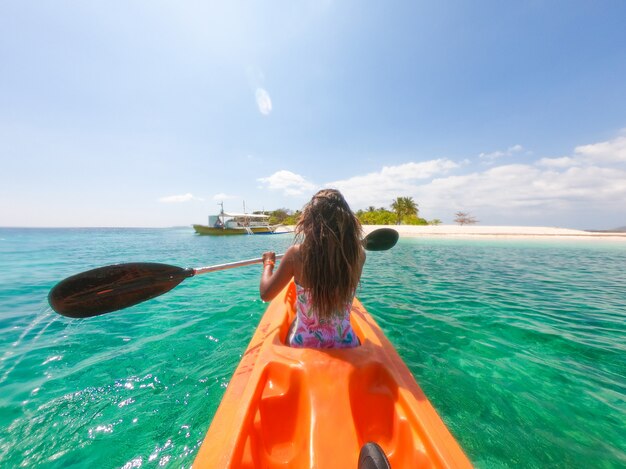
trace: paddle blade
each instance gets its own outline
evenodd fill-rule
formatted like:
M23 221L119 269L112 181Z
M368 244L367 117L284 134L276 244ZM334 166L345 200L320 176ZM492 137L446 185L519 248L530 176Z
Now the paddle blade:
M364 238L364 248L369 251L382 251L390 249L396 244L399 238L399 234L396 230L389 228L381 228L373 231Z
M97 268L70 277L57 284L49 293L48 300L53 310L62 315L73 318L83 318L96 316L128 307L158 296L172 289L186 278L194 275L193 269L189 269L158 263L124 263Z

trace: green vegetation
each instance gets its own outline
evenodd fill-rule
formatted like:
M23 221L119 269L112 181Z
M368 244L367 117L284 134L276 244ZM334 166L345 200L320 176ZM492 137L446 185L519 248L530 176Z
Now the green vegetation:
M368 211L358 210L356 214L362 224L367 225L391 225L396 224L396 214L384 208L378 208L370 207L366 210Z
M281 208L276 210L267 212L262 212L270 216L269 223L271 225L295 225L300 215L300 211L293 211L285 208Z
M419 216L418 204L414 201L412 197L398 197L392 203L389 209L383 207L377 208L371 206L366 210L359 210L355 213L363 225L395 225L399 224L408 225L440 225L442 220L436 219L429 221ZM282 208L273 211L263 212L270 216L269 224L273 225L295 225L300 215L300 211L292 211L286 208Z
M392 202L391 207L392 211L396 214L396 221L399 225L405 218L410 217L418 217L418 206L414 201L412 197L398 197Z
M398 197L392 203L390 209L382 208L377 208L371 206L366 210L360 210L355 213L363 225L392 225L396 224L413 225L441 224L441 220L437 219L430 222L423 218L419 217L419 213L418 204L414 201L412 197Z

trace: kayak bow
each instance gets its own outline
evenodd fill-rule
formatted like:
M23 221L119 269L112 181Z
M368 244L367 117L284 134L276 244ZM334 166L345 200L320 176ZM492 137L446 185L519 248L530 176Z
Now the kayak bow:
M432 406L393 346L371 316L355 298L351 313L351 323L362 345L351 349L300 349L284 345L289 326L295 315L295 288L292 281L269 305L229 384L195 460L193 468L315 467L322 468L357 468L360 447L369 441L377 442L385 452L393 469L427 467L457 468L472 467L469 461Z

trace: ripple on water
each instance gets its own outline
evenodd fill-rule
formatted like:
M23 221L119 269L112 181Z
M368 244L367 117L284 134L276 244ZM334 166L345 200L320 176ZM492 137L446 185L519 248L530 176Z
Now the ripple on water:
M363 300L387 320L385 329L427 393L477 466L571 467L585 465L610 467L626 461L626 442L617 422L626 418L625 365L623 359L626 311L625 298L624 250L565 249L557 244L518 247L509 243L494 242L487 250L466 242L423 242L419 240L394 251L398 262L429 274L410 275L410 269L400 269L396 288L384 288L391 277L372 279L373 288L364 289ZM398 316L406 315L407 321L403 325Z
M550 243L401 240L392 251L369 254L358 296L381 325L455 436L477 467L618 467L626 465L626 438L622 429L626 416L626 367L623 360L626 344L626 248ZM259 270L255 266L189 279L166 295L120 312L77 322L58 317L45 307L45 294L59 278L97 265L138 260L198 266L256 257L268 248L282 253L291 242L289 237L244 237L238 240L191 236L188 229L20 232L18 237L2 233L4 256L0 258L0 344L0 459L3 465L150 467L190 466L224 391L265 307L256 294Z

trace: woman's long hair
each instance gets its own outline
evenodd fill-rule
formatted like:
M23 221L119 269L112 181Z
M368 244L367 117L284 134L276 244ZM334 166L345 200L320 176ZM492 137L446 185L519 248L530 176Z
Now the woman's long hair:
M321 319L328 319L344 309L346 304L352 301L360 279L361 268L364 254L361 242L362 229L359 221L339 191L331 189L323 189L316 193L311 200L304 208L295 229L297 237L301 242L300 253L302 261L302 280L310 292L312 301Z

